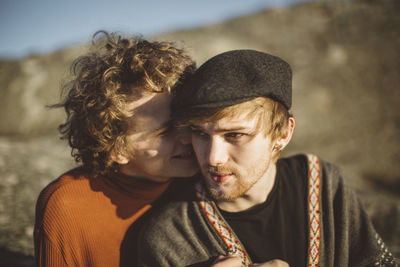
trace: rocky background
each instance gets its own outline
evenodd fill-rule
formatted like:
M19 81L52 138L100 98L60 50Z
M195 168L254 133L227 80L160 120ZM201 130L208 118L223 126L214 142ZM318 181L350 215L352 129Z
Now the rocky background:
M215 25L189 30L171 32L152 38L181 42L189 49L199 65L208 58L225 50L250 48L268 52L282 57L292 65L294 73L294 98L293 111L297 123L294 139L287 149L286 155L304 152L317 154L326 160L334 162L342 168L350 185L358 192L377 229L396 256L400 258L400 71L400 2L396 0L375 0L377 1L326 2L304 3L285 8L268 10ZM86 47L76 47L46 55L33 55L19 61L0 61L0 266L33 266L33 247L32 236L36 199L41 189L60 174L74 166L68 146L58 138L56 127L64 118L62 110L49 109L45 107L60 100L60 85L68 76L69 66L73 59L85 52Z

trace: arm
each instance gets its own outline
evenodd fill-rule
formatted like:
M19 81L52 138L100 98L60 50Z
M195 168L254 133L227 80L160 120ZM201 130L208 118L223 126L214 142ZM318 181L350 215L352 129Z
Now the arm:
M36 266L40 267L51 266L58 266L62 267L67 265L62 255L56 246L47 238L42 229L35 229L35 236L34 234L35 240L35 252Z
M355 193L346 183L342 173L336 166L322 161L323 170L322 195L321 203L322 205L322 238L321 265L360 266L395 266L394 259L375 230L370 220L361 203Z
M65 212L65 203L61 197L57 194L58 184L52 183L41 192L36 203L36 207L34 233L34 239L36 266L40 267L51 266L72 266L80 264L76 260L76 252L81 248L75 243L71 243L71 229L68 228L70 219Z
M57 227L51 227L53 224L45 223L46 213L47 204L51 195L51 190L43 190L40 195L37 201L36 208L36 213L34 233L34 240L35 254L36 266L40 267L51 266L61 266L59 267L67 266L67 264L59 248L61 246L56 246L51 240L49 236L46 233L44 226L46 224L48 229L45 229L52 234Z

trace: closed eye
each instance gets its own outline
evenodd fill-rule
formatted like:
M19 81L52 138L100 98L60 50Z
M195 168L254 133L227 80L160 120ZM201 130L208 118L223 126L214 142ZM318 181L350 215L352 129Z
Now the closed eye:
M168 126L163 127L160 129L159 129L154 133L157 135L163 137L161 136L165 136L174 131L174 127L172 125L168 125Z

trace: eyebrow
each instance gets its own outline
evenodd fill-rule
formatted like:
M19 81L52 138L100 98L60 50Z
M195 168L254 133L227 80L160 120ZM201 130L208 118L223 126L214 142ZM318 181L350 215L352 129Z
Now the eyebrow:
M249 129L248 127L238 126L239 127L225 128L219 128L214 131L215 132L219 133L222 132L229 132L242 131L244 130L252 132L255 130L253 129ZM195 129L198 130L206 130L202 127L194 125L190 125L190 127Z

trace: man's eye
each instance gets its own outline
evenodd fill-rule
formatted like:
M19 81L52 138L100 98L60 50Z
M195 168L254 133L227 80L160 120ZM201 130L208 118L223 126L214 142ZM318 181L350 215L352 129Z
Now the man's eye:
M228 139L233 140L237 140L244 136L244 134L242 133L229 133L224 135L226 136L225 137Z
M191 130L193 135L195 135L201 137L205 137L208 135L202 131L195 129L192 128Z

